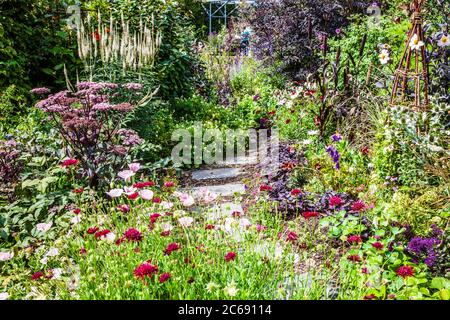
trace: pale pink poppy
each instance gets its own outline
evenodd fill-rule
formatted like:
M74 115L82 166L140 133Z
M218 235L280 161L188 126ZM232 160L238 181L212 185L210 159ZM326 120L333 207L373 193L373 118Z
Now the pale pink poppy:
M183 227L187 227L191 226L194 221L195 220L191 217L181 217L183 218L179 218L178 221Z
M152 200L154 195L154 193L150 190L141 190L139 193L142 199L147 200Z
M0 261L7 261L13 258L13 253L7 252L0 252Z
M175 205L172 202L162 201L160 204L163 209L169 210Z
M134 194L137 190L136 188L132 187L124 187L124 193L129 196L130 195Z
M51 222L47 223L40 223L36 225L36 229L41 232L46 232L52 227L53 223Z
M133 172L135 173L140 170L141 165L138 163L132 163L128 165L129 169Z
M195 201L193 197L188 194L180 194L179 196L179 200L181 201L184 206L189 207L193 205L194 205Z
M122 189L113 189L108 192L107 191L107 195L111 197L111 198L115 198L119 197L123 194L124 190Z
M135 175L135 174L136 173L130 170L125 170L120 172L119 171L118 176L121 178L126 181L131 180L129 179Z

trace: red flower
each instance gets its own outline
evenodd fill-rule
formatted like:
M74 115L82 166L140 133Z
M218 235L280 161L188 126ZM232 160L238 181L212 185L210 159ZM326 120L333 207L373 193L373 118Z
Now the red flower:
M159 282L162 283L166 282L171 276L170 274L166 272L166 273L161 274L159 278Z
M84 192L84 188L80 188L78 189L73 189L72 192L76 194L80 194Z
M161 215L157 213L154 213L150 215L150 220L151 224L154 224Z
M100 41L101 39L100 33L98 31L94 31L96 32L93 32L93 35L96 41Z
M99 232L99 228L97 227L92 227L88 229L87 232L89 234L95 234L98 230Z
M161 203L162 199L161 201L161 198L158 198L156 197L152 199L152 202L155 203Z
M151 181L147 181L149 182L139 182L134 184L133 187L136 188L140 189L143 188L147 187L151 187L155 185L155 183Z
M167 231L163 231L159 234L164 237L165 237L170 235L171 231L169 230L165 230Z
M63 161L61 165L64 167L76 166L78 164L78 160L74 159L67 159Z
M297 196L303 192L299 189L293 189L291 192L291 196L295 196L293 197Z
M120 245L124 240L125 242L126 237L125 239L125 236L123 236L121 237L115 241L116 246L117 245Z
M376 242L372 243L372 245L375 249L380 250L383 248L383 244L380 242Z
M318 212L304 212L303 215L305 219L308 219L319 216L321 214Z
M291 121L291 119L286 119L285 122L287 124L289 124Z
M228 252L225 256L225 261L228 262L233 261L236 257L236 253L232 252Z
M173 182L169 181L164 183L164 187L169 188L171 188L175 186L175 184Z
M330 207L342 206L341 205L343 204L343 200L340 197L336 196L332 196L331 198L330 196L329 203Z
M77 215L81 213L81 209L77 208L78 209L74 209L73 212L73 213Z
M123 204L119 205L116 207L123 213L128 213L130 210L130 206Z
M210 224L209 224L204 228L207 230L211 230L215 229L215 226Z
M347 259L353 262L361 262L362 260L360 256L358 255L351 255L347 257Z
M400 276L404 278L406 278L410 276L413 276L415 272L413 267L409 266L400 266L397 270L396 272L398 276Z
M124 237L129 241L141 241L142 239L142 235L137 229L133 228L129 228L124 234Z
M276 114L276 110L274 110L269 112L268 111L268 115L270 115L271 116Z
M134 193L129 195L128 194L128 199L130 200L134 200L138 198L139 197L139 193L137 192Z
M353 211L360 211L365 209L366 207L365 203L362 200L358 200L356 201L352 204L351 209Z
M361 236L357 235L352 235L348 237L347 240L350 243L361 243L362 241L362 240Z
M140 265L134 270L134 274L137 278L142 279L147 276L150 277L151 277L158 272L158 270L157 266L152 265L148 262L145 262Z
M260 191L271 191L272 189L272 187L268 185L261 185L260 187Z
M361 148L360 151L363 155L367 155L371 152L370 151L369 147L365 146Z
M110 230L106 229L105 230L99 231L95 233L94 237L97 239L105 236L111 232Z
M377 297L373 294L371 294L364 296L364 298L362 299L367 300L372 300L376 298Z
M39 271L37 272L36 272L32 275L31 280L34 280L35 281L39 279L43 276L44 276L43 272Z
M361 270L361 273L366 274L368 274L368 269L365 267L364 266Z
M170 255L172 252L180 249L180 245L177 243L170 243L167 247L164 252L166 256L167 255Z
M87 253L87 251L83 246L82 248L80 248L79 252L82 256L83 255Z
M291 231L289 231L287 235L286 241L287 239L287 241L291 241L293 242L297 240L298 239L298 235L295 233Z

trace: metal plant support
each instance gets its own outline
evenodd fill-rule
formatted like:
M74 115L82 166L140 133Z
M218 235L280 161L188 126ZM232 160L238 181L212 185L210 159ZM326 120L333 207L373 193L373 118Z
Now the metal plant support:
M202 5L208 17L209 28L209 32L211 35L212 31L213 20L216 19L223 20L225 27L227 24L227 22L230 16L238 9L239 5L246 4L253 4L257 1L251 0L202 0Z
M421 12L422 7L426 0L414 0L413 4L414 12L412 16L412 22L413 26L409 32L404 52L399 65L395 72L395 76L390 104L393 106L400 104L406 104L410 105L412 101L407 99L414 93L414 108L420 110L426 110L429 105L428 89L429 81L428 65L425 53L425 42L423 30L423 18ZM419 42L424 42L420 48L416 49L411 48L410 44L413 37ZM412 91L411 87L411 83L415 83Z

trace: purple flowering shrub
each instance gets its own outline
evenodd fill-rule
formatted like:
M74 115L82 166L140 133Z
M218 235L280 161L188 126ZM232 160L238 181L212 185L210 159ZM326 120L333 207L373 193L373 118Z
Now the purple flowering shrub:
M50 90L43 88L34 89L32 93L49 96L37 103L36 107L46 113L50 121L58 130L66 145L65 151L67 156L80 161L82 174L87 177L91 186L98 186L101 177L106 175L121 162L135 146L142 144L143 140L131 129L121 129L121 125L127 115L133 112L135 108L134 102L141 98L142 85L134 83L126 84L122 86L112 83L81 82L76 85L77 91L71 92L67 90L48 95Z
M295 0L268 0L262 1L247 14L243 15L253 30L252 42L257 57L267 63L277 65L281 71L289 75L293 78L304 78L310 73L315 71L320 62L320 53L327 48L327 39L338 32L343 27L348 24L347 17L352 14L365 12L371 1L349 1L328 0L324 1L308 0L301 1Z

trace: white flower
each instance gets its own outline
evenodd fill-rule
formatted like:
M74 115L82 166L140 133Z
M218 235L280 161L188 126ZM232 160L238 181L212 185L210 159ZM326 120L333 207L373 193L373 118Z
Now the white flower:
M128 196L134 194L137 190L136 188L132 187L124 187L123 192L124 190L124 193Z
M410 42L409 45L411 49L416 50L420 49L423 45L424 47L424 42L419 40L419 38L417 34L413 34L415 35L412 37Z
M135 174L136 173L130 170L125 170L120 172L119 171L118 176L121 178L126 181L131 180L129 179L135 175Z
M0 252L0 261L7 261L13 258L14 254L9 252Z
M311 130L307 132L307 134L312 136L320 134L319 133L319 131L317 130Z
M78 214L77 216L74 216L71 220L70 222L75 225L76 224L80 223L81 222L81 218Z
M439 146L428 144L427 147L428 147L430 151L435 152L441 152L445 151L445 149Z
M59 254L59 250L56 248L52 248L44 255L48 257L53 257L58 255Z
M385 49L383 49L379 55L379 59L381 64L387 64L390 60L390 58L389 51Z
M9 296L10 295L6 292L2 292L1 294L0 292L0 300L8 300Z
M162 226L162 228L164 232L168 232L172 230L173 228L173 226L169 223L164 223ZM181 219L183 219L182 217Z
M231 233L233 232L233 227L231 226L235 223L235 219L231 218L226 218L224 223L223 228L226 232Z
M112 232L110 232L105 236L106 240L107 241L111 243L115 241L116 235Z
M444 34L438 41L438 46L441 47L445 47L450 45L450 40L448 36Z
M111 198L115 198L119 197L123 194L124 190L122 189L113 189L108 192L107 191L107 195L111 197Z
M168 210L172 208L174 204L170 202L164 201L163 200L160 204L160 206L164 209Z
M307 140L303 140L303 144L306 145L308 145L312 143L313 141L309 139L305 139Z
M139 163L132 163L128 165L129 169L133 172L136 173L138 170L139 172L139 170L141 166Z
M251 223L249 219L245 218L241 218L239 224L241 228L247 228L251 226Z
M275 250L275 259L280 259L282 257L283 251L284 250L282 245L280 243L276 243Z
M154 195L154 193L150 190L141 190L139 193L142 199L147 200L152 200Z
M179 218L178 221L183 227L187 227L191 226L194 221L195 220L191 217L181 217L183 218Z
M48 257L44 256L40 261L40 263L46 265L48 261Z
M225 294L231 297L237 296L236 295L239 290L240 289L237 289L234 283L232 283L228 285L223 289Z
M203 199L205 203L210 203L216 200L218 196L216 193L209 191L211 190L205 189L203 193Z
M53 223L51 222L47 223L40 223L36 225L36 229L41 232L46 232L52 227Z
M218 288L219 288L219 284L218 286L217 284L213 282L209 282L206 287L206 289L208 293L212 293L214 291Z
M187 194L180 194L179 196L179 200L181 201L184 206L188 207L192 206L195 202L195 201L193 197Z
M53 275L52 279L60 280L58 279L60 279L62 274L63 274L63 269L61 268L56 268L52 269L52 275Z
M298 98L299 94L297 91L293 91L290 96L290 98L294 100L294 99Z

